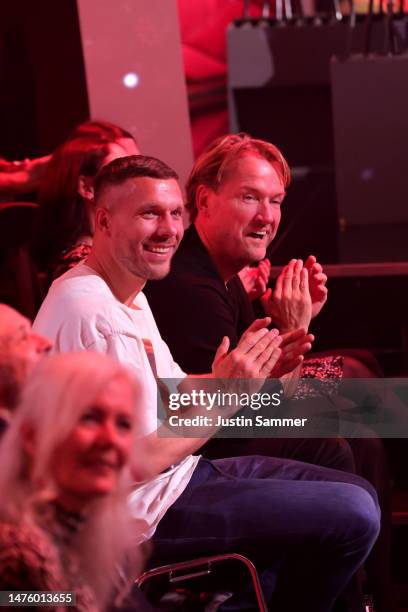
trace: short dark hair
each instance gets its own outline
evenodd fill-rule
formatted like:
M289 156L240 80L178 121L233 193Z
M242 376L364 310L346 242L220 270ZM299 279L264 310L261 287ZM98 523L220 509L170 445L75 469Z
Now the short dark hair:
M168 180L172 179L179 180L178 174L169 166L157 158L141 155L130 156L118 158L103 167L95 178L94 187L94 198L96 203L100 195L104 188L110 185L117 185L122 183L129 179L146 177L156 179Z

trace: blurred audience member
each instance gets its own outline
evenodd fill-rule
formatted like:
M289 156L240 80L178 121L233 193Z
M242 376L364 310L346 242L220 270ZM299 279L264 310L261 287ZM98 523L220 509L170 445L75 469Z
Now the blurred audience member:
M0 158L0 197L4 200L22 196L36 194L42 185L44 180L48 181L50 175L44 176L51 155L19 161L10 161ZM79 139L91 139L100 142L116 142L124 151L124 155L136 155L140 153L138 145L131 133L126 130L107 121L98 120L85 122L76 127L69 136L66 142Z
M75 128L68 138L68 140L71 140L79 138L88 138L113 141L120 145L124 149L127 156L140 154L140 150L137 142L130 132L116 125L106 121L98 120L96 121L88 121L81 124Z
M32 330L30 321L24 317L12 308L4 304L0 304L0 433L3 432L10 420L11 414L15 409L18 403L22 386L31 368L51 348L51 343L45 338Z
M114 159L126 155L125 151L120 145L113 141L85 138L80 138L67 141L58 147L50 160L39 195L40 209L38 223L34 238L34 251L38 266L52 275L58 265L63 264L66 270L88 253L94 229L93 194L93 180L100 168Z
M40 186L42 178L50 157L45 155L44 157L10 162L0 158L0 198L6 200L32 194L37 192Z
M0 589L5 590L72 591L76 594L75 610L104 610L114 594L123 591L123 574L117 570L127 562L136 576L140 569L140 554L135 544L137 531L129 515L126 499L130 483L129 468L136 446L136 408L140 399L140 389L136 378L106 356L81 353L52 356L39 363L26 384L20 405L3 439L0 450L2 498L0 504Z

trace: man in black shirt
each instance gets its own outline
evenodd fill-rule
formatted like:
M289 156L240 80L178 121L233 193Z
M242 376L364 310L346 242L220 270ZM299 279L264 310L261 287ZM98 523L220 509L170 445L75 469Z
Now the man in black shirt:
M290 171L280 151L268 143L242 135L230 135L216 141L197 160L187 184L187 205L192 221L173 259L170 274L162 280L148 283L145 292L162 336L169 346L175 359L186 372L199 374L209 371L217 348L225 335L229 338L231 348L235 347L242 333L255 318L251 302L237 274L246 265L262 260L278 229L285 192L290 180ZM215 438L200 451L212 458L257 454L295 459L347 471L355 471L355 456L359 467L358 471L373 483L379 494L384 518L378 553L370 562L374 566L373 585L378 587L379 599L384 598L389 585L382 585L389 568L377 567L377 557L388 558L389 534L389 479L381 441L376 438L352 441L354 454L349 442L341 438L321 439L289 439L281 438L247 439ZM292 260L283 270L273 291L263 303L282 335L299 327L308 328L311 318L319 313L327 298L326 277L313 256L306 261ZM323 362L323 371L317 375L342 376L342 357ZM315 398L310 402L325 409L325 398ZM391 606L385 604L378 609L390 610ZM305 399L305 412L310 405Z
M231 348L235 347L242 333L255 318L254 311L237 273L246 265L264 258L267 247L275 235L279 225L282 204L290 178L290 172L286 162L278 149L269 143L239 136L229 136L215 143L196 163L187 185L188 203L193 223L187 230L178 250L173 258L171 271L164 279L148 283L145 291L160 331L176 360L186 372L200 374L209 371L217 348L225 335L229 338ZM326 440L273 438L269 439L214 439L204 448L204 453L213 458L241 455L261 454L291 458L354 472L353 456L347 441L336 438ZM279 280L281 289L270 303L273 324L278 325L282 333L308 327L312 313L317 314L326 299L325 278L311 260L307 269L300 261L293 260L285 269ZM294 370L300 364L298 360L292 364Z

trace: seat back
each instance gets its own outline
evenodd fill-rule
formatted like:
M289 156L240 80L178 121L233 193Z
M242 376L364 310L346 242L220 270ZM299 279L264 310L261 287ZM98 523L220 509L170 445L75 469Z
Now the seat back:
M30 202L11 202L9 203L0 203L0 300L12 306L31 319L35 317L42 298L42 292L36 269L30 254L29 246L36 216L39 208L37 204Z

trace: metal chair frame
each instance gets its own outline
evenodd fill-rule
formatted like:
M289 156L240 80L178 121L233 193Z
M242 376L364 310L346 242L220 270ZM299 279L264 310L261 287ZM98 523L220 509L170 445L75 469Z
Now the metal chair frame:
M139 589L149 580L161 575L168 574L170 583L174 584L189 579L209 575L212 570L212 566L218 562L230 560L241 562L245 565L249 572L251 577L259 612L268 612L259 578L258 573L254 565L249 559L242 555L237 553L231 553L205 557L166 565L151 569L145 572L135 581ZM186 570L193 570L200 567L204 565L204 569L177 574L182 571Z

